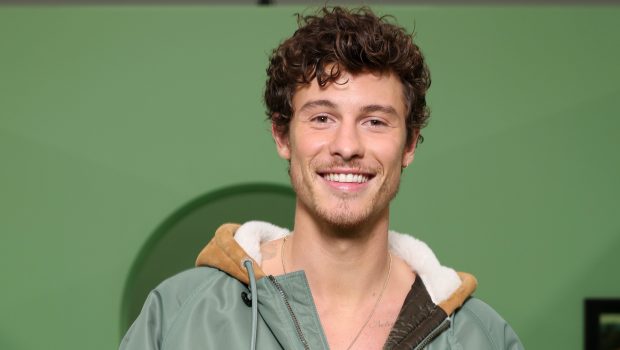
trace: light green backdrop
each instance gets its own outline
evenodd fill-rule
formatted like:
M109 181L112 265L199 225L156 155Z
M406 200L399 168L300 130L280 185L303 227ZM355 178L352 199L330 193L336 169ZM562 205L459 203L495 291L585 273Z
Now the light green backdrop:
M109 349L117 347L122 292L130 267L142 245L166 217L196 196L227 186L251 182L287 183L286 166L275 154L260 100L268 51L295 28L293 7L0 7L0 349ZM413 167L408 168L393 208L393 229L414 234L430 243L444 263L477 275L480 283L477 295L493 305L516 329L528 349L582 349L582 299L586 296L620 296L620 184L620 120L618 104L620 97L620 7L494 7L391 7L378 10L395 14L401 24L415 29L434 76L430 100L434 115Z

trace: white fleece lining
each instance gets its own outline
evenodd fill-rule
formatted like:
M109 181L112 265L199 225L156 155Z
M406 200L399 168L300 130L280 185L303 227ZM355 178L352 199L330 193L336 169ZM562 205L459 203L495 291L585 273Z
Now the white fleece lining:
M447 299L459 286L461 282L456 272L452 269L441 265L432 250L423 242L411 236L393 231L389 231L388 242L390 251L404 260L423 281L433 302L438 304ZM262 256L260 250L260 245L265 242L281 238L289 234L289 230L266 222L258 221L251 221L242 225L235 234L234 238L241 247L260 265L262 261Z

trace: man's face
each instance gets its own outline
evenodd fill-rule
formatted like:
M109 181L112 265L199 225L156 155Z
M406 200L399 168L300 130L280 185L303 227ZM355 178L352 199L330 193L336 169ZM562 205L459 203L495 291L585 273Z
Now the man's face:
M290 161L290 173L292 184L297 194L297 208L316 219L340 228L352 228L371 220L388 217L389 203L398 190L402 166L408 165L413 159L417 134L413 138L413 142L407 146L406 141L405 105L402 84L394 74L361 73L357 75L343 74L339 81L321 88L315 80L309 85L302 86L296 91L292 102L294 112L287 135L281 135L274 131L274 135L280 156Z

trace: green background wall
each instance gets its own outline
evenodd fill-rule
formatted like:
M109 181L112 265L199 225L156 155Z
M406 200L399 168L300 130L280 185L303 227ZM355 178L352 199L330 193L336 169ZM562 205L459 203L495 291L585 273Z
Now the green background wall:
M121 301L125 280L140 248L165 218L196 196L231 185L255 182L287 184L286 165L277 158L264 118L261 97L267 54L295 28L294 7L0 7L0 349L112 349L118 345ZM393 228L426 239L444 263L476 274L480 283L477 295L493 305L516 329L528 349L582 349L582 298L589 296L620 296L620 183L620 122L618 104L620 97L620 8L616 7L384 7L377 10L395 14L401 24L415 29L434 76L429 100L434 113L413 167L406 170L400 194L393 206Z

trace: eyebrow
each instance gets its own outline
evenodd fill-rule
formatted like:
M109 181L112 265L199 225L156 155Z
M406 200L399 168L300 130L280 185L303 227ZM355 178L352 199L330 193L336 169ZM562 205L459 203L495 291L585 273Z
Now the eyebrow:
M321 100L314 100L306 102L299 110L300 111L313 108L316 107L323 107L334 108L338 107L332 102L328 100L323 99Z
M395 108L391 106L387 105L380 105L374 104L372 105L368 105L363 107L361 111L364 113L383 112L381 113L391 114L397 116L398 116L398 114Z
M370 105L362 106L361 112L366 113L381 112L398 116L396 109L388 105L383 105L374 104ZM300 111L317 107L337 108L336 104L330 101L325 99L319 100L314 100L306 102L299 110Z

